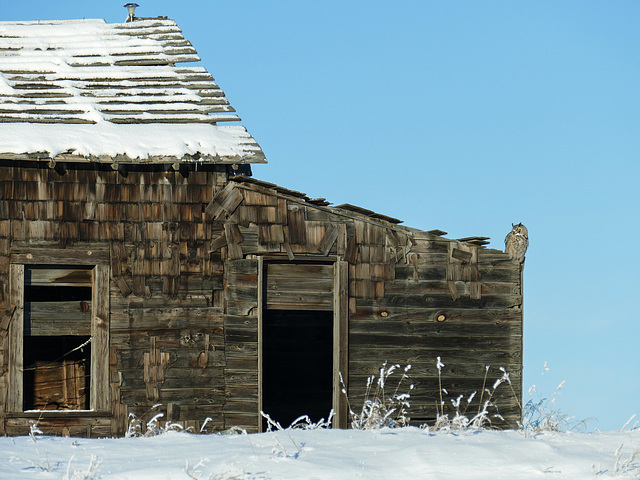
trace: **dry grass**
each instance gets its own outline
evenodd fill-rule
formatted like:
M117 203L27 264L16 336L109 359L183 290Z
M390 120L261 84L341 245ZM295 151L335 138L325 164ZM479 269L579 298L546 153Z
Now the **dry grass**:
M396 384L392 394L388 393L387 385L391 376L400 368L400 364L388 365L384 362L377 376L373 375L368 378L363 404L359 413L354 412L347 396L347 401L351 424L351 428L362 430L379 429L385 427L395 428L408 425L409 419L407 415L410 404L410 393L399 393L404 380L409 378L408 372L411 368L411 364L404 367L403 372ZM347 395L346 388L341 374L342 394ZM413 383L408 387L410 392L414 387Z

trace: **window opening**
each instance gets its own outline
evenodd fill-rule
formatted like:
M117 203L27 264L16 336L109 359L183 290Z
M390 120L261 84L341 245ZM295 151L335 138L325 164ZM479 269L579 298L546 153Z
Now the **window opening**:
M90 410L91 360L91 335L92 267L30 266L25 268L24 285L23 378L23 410Z
M90 337L68 336L25 336L24 343L24 368L23 372L24 390L24 410L89 410L90 406Z

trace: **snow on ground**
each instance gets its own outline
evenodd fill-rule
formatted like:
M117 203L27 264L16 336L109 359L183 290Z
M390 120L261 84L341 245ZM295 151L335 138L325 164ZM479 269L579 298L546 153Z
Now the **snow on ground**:
M87 439L38 436L0 438L0 479L118 479L122 480L243 479L503 479L515 480L536 479L640 478L640 431L583 433L545 433L528 437L517 431L466 430L460 433L430 433L425 430L411 427L370 431L346 430L290 430L248 435L198 435L176 432L145 438Z

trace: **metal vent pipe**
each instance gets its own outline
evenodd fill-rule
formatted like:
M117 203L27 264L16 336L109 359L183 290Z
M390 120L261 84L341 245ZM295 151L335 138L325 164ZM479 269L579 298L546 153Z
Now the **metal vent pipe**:
M123 6L128 9L128 16L125 22L131 22L135 20L135 10L139 5L136 3L127 3Z

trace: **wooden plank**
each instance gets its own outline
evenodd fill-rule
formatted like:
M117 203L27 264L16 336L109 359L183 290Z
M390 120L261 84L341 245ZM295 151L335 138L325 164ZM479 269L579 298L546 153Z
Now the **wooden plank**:
M215 238L216 239L211 240L209 252L210 253L218 251L222 247L227 245L227 238L225 234L222 234Z
M265 302L264 294L265 276L265 266L263 257L258 257L258 292L257 315L257 359L258 385L257 394L258 406L256 415L260 415L259 412L263 411L263 351L264 347L263 342L263 325ZM262 422L258 419L258 427L259 431L262 431Z
M25 270L25 285L40 286L49 286L56 283L56 286L91 286L92 282L92 278L91 269L51 269L29 268Z
M228 255L230 259L241 259L243 255L242 247L237 244L243 240L242 235L239 230L237 225L228 223L224 225L225 231L225 237L227 242L228 250Z
M275 279L298 279L302 281L309 279L325 279L328 285L332 285L333 273L333 264L329 263L320 264L298 263L285 263L269 262L267 265L267 271L268 277Z
M278 197L274 195L268 195L265 193L255 191L245 187L243 190L245 205L250 206L274 206L278 205Z
M331 310L333 306L333 293L334 283L333 264L290 264L268 263L266 267L266 273L265 296L266 308L275 309L300 310L308 309L317 310Z
M32 248L16 247L11 250L11 263L28 265L33 264L41 264L45 265L49 264L86 265L94 265L98 263L107 263L109 259L109 247L100 246L92 246L87 248L77 247L70 247L62 249L58 248Z
M485 309L516 308L521 308L522 304L522 297L519 295L510 295L506 294L496 295L483 295L481 299L476 300L465 297L461 297L454 301L449 294L445 295L430 292L426 295L422 293L412 292L408 294L404 294L397 291L392 293L387 292L384 298L380 299L379 307L384 307L403 306L407 308L421 307L428 308L469 308L479 310ZM391 288L394 286L388 286L385 288Z
M10 412L21 412L23 408L23 327L24 323L23 319L24 277L24 265L16 264L10 265L10 301L16 308L13 318L9 325L8 340L9 351L8 358L7 402L6 409Z
M327 256L337 239L339 231L338 227L334 224L329 224L321 241L318 246L318 250L324 255Z
M237 225L233 224L228 224L228 223L224 225L225 231L225 235L227 239L227 244L234 243L242 243L244 239L242 234L239 229Z
M522 337L522 326L520 322L508 319L502 322L485 319L477 320L471 317L466 318L459 314L440 311L443 313L430 314L425 312L423 319L417 314L388 316L383 317L377 316L355 319L353 314L351 318L350 331L354 334L370 334L388 338L389 342L395 342L394 336L407 337L414 336L425 337L427 343L432 342L438 343L439 339L450 338L461 338L471 340L476 339L483 340L487 338L500 338L505 339ZM437 321L444 316L444 322Z
M467 348L449 348L444 351L436 346L429 348L409 348L396 345L377 345L369 347L362 346L350 347L350 363L355 358L362 362L368 362L379 367L381 357L387 359L390 364L396 363L405 364L409 363L413 365L434 363L438 355L446 362L450 359L454 359L458 362L467 363L478 363L486 365L508 365L517 364L522 361L522 353L518 351L510 351L503 349L492 351L488 351L486 355L480 357L478 350L471 350Z
M76 335L91 335L91 302L65 301L67 302L26 302L24 310L24 335L41 336Z
M348 236L346 244L346 247L344 255L344 260L353 265L357 262L358 255L359 249L358 245L354 236Z
M346 252L347 242L347 226L344 222L337 225L339 229L338 234L336 252L338 256L344 256Z
M346 383L344 387L348 393L349 369L349 342L348 338L349 332L348 283L348 263L344 261L337 261L334 267L334 275L333 338L333 408L336 413L333 425L339 428L347 428L348 418L346 396L342 392L343 387L341 380L341 376Z
M271 225L258 225L258 240L261 245L278 244L282 244L284 241L284 233L282 225L275 224Z
M325 222L319 221L311 221L307 220L305 224L306 228L306 239L307 237L306 250L310 253L318 253L318 246L322 240L325 234L326 230L326 226Z
M287 213L287 225L288 239L291 244L304 245L306 244L306 231L305 222L306 210L304 206L289 203Z
M122 275L117 275L116 277L112 277L113 280L119 289L121 293L122 297L126 298L128 296L132 293L132 289L129 284Z
M232 215L235 211L237 207L241 204L243 200L243 196L240 190L235 189L231 189L226 196L220 203L223 209L228 215Z
M295 254L292 249L290 242L286 240L287 234L287 230L284 231L285 235L285 240L282 245L283 249L287 255L288 260L292 261L296 259Z
M288 220L288 204L286 199L282 198L278 198L277 209L276 223L283 225L286 225Z
M293 277L269 275L267 279L266 287L266 291L270 294L276 295L281 293L290 292L309 292L326 295L331 295L333 287L333 282L331 277L314 276L302 277Z
M464 262L468 262L471 260L472 254L470 251L461 250L461 249L453 247L451 252L451 256L456 259L460 260Z
M237 189L233 183L229 183L221 190L216 193L205 209L205 213L214 220L218 220L223 214L231 215L242 202L244 198L241 192Z
M262 206L258 207L254 207L256 210L255 218L256 216L256 223L260 225L269 224L274 224L278 223L277 207L273 206Z
M517 309L487 308L481 310L455 307L450 309L443 310L436 306L428 308L415 307L411 308L401 305L393 307L388 306L382 307L372 301L367 304L358 305L356 311L350 315L350 321L357 322L364 321L378 322L380 318L384 318L385 322L378 325L398 325L407 321L412 325L416 323L427 324L431 322L436 322L439 314L443 313L445 318L440 329L452 328L451 325L461 324L467 326L496 324L494 325L515 324L521 328L522 311Z
M91 409L97 411L102 412L111 411L109 380L109 326L110 322L109 299L109 268L107 264L96 266L93 270L92 309L92 333L91 364Z
M287 293L276 295L269 295L266 304L266 308L280 310L303 310L326 311L331 311L333 307L333 302L331 297L323 294L315 294L311 292L285 292Z

